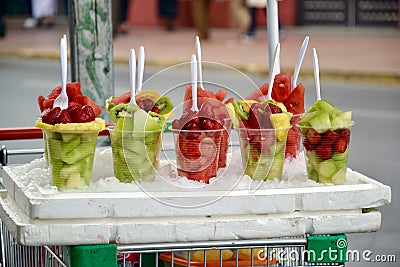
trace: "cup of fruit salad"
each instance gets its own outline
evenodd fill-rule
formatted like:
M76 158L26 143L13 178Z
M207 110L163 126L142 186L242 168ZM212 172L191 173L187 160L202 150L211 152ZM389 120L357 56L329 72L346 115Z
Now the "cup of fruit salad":
M133 104L120 104L115 107L120 114L111 114L116 118L116 125L107 128L110 133L113 160L114 176L122 182L129 183L134 181L138 183L146 181L151 182L155 180L155 173L159 165L159 154L161 150L162 142L162 136L165 126L165 120L163 116L151 111L146 112L137 105Z
M189 109L184 110L181 118L173 120L171 129L174 139L178 174L192 180L208 183L210 179L217 176L221 147L226 147L226 151L228 147L227 128L226 130L224 120L215 118L215 115L210 104L205 101L198 112L193 111Z
M97 118L93 110L90 106L82 106L76 105L62 111L59 107L49 109L42 113L41 118L36 121L35 125L43 130L44 137L48 160L52 176L52 185L55 185L59 190L70 189L81 189L90 184L91 177L96 144L98 135L105 127L105 120Z
M334 107L328 100L318 100L308 112L301 116L301 120L298 124L301 130L303 145L306 157L306 163L308 178L316 181L322 183L345 184L348 158L348 154L351 130L354 123L351 119L351 111L343 112L339 109Z

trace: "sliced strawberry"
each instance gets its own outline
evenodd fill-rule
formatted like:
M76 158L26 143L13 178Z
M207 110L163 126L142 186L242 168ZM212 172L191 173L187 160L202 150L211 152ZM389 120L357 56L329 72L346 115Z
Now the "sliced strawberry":
M272 113L273 114L282 113L282 109L275 105L271 103L268 103L268 105Z
M321 135L316 131L312 128L311 128L307 130L306 135L307 140L311 143L310 144L314 145L319 143L321 139Z
M86 105L81 108L82 109L77 109L73 110L72 114L72 118L74 122L79 123L83 123L90 122L94 120L95 120L96 116L91 106L86 106Z
M192 131L194 132L186 132L185 135L186 139L190 140L194 140L199 138L201 134L200 129L201 131L200 125L195 123L196 122L189 122L185 125L184 129L187 130Z
M306 139L303 139L303 144L304 148L308 151L312 151L314 150L314 146Z
M292 113L295 114L301 114L305 112L304 105L304 100L305 88L304 86L301 82L288 96L283 102L283 103L287 109L287 111Z
M125 104L130 102L131 94L130 92L127 92L111 100L112 103L116 105L121 104Z
M219 130L223 128L223 125L217 120L211 119L205 118L207 119L202 120L201 124L201 128L204 130Z
M72 123L73 121L68 111L66 110L61 110L61 111L58 116L56 120L56 123L64 124L68 123Z
M100 115L102 111L102 108L95 103L89 96L79 96L79 95L74 98L74 101L82 105L82 106L86 105L91 107L93 110L96 116L96 117Z
M222 102L224 100L228 93L226 90L218 90L215 94L216 99Z
M38 97L38 103L40 111L42 112L46 109L45 108L43 104L44 100L45 102L45 97L41 95Z
M347 144L349 143L350 139L350 135L351 131L348 129L343 129L338 131L337 131L340 135L342 137L346 140Z
M324 145L320 145L315 148L316 153L322 160L326 160L331 158L332 156L332 148L329 144L329 146Z
M347 149L348 143L345 139L346 138L340 138L340 140L339 138L335 144L334 143L334 148L336 152L340 153L344 153Z
M253 103L250 108L249 113L248 124L250 127L251 128L256 129L260 129L262 124L263 118L263 114L265 111L263 106L259 103Z
M151 111L156 113L159 114L160 114L160 109L158 107L154 106L151 110Z
M340 134L332 131L326 131L322 136L322 143L323 141L326 145L330 145L335 143L336 141L340 136Z
M42 116L42 122L45 123L49 124L54 125L56 124L57 118L61 111L61 109L60 107L56 107L51 109Z
M200 121L198 117L196 112L195 112L190 109L187 109L183 111L182 116L180 119L180 122L183 128L189 122L193 122L198 125L200 125Z

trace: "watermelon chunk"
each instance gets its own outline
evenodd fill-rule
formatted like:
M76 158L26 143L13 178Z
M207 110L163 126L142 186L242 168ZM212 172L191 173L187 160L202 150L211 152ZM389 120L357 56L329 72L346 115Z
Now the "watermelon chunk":
M116 105L129 103L130 102L131 94L130 92L127 92L119 96L112 99L111 102Z
M304 98L305 88L304 86L301 82L289 95L283 102L288 112L290 112L294 114L301 114L305 112L304 105Z
M247 100L254 100L258 102L263 102L266 98L268 91L268 83L264 83L260 88L257 88L250 92L245 98Z
M82 106L86 105L92 107L92 108L94 112L96 117L100 115L102 111L102 108L95 103L89 96L78 95L74 98L74 102L76 102L82 105Z
M282 102L288 97L291 91L291 76L290 72L282 72L284 73L277 74L274 79L274 82L271 96L275 101Z

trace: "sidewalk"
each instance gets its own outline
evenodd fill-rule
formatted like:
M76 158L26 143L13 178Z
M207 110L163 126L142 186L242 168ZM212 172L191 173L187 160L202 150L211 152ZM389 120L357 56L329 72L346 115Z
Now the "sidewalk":
M309 34L310 40L308 48L300 75L312 77L312 47L317 49L320 66L320 77L363 78L377 78L389 81L400 82L400 31L396 28L363 28L331 27L294 27L292 28L285 28L281 34L281 70L293 72L297 59L299 49L305 36ZM140 45L144 45L146 52L146 64L152 65L167 66L188 61L195 50L194 40L195 32L193 28L179 28L172 32L168 32L160 27L143 27L133 26L127 35L117 35L114 41L114 62L127 63L130 48L138 49ZM255 39L248 42L240 41L234 29L212 28L210 40L202 42L202 61L212 61L229 65L242 71L268 73L268 42L266 30L259 28ZM0 55L13 55L27 57L34 57L59 58L59 39L64 33L68 33L68 28L62 22L50 29L25 29L14 22L8 30L6 38L0 40Z

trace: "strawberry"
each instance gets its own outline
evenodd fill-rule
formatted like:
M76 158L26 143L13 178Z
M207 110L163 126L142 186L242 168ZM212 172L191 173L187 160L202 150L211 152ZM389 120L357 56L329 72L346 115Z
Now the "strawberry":
M154 102L151 99L147 98L143 98L145 99L141 99L136 101L138 106L142 109L146 111L147 112L151 111L152 110L154 106Z
M340 134L336 132L330 131L330 130L326 132L322 135L322 143L323 141L326 145L330 145L335 143L336 141L340 136Z
M88 106L92 107L93 110L96 117L100 115L102 111L102 108L95 103L90 97L81 95L76 95L73 101L78 103L84 106L84 105L88 105Z
M68 111L65 109L66 110L61 110L61 111L57 117L56 122L57 123L65 124L68 123L73 123L73 121Z
M60 107L56 107L51 109L47 112L44 113L42 117L42 122L45 123L49 124L54 125L56 124L57 118L61 111L61 109Z
M282 113L281 107L280 109L278 106L277 106L271 103L268 104L268 105L272 113L273 114Z
M250 127L251 128L256 129L260 129L263 119L263 114L265 111L264 107L261 104L257 103L253 103L250 107L249 113L248 124Z
M91 106L87 106L85 105L80 109L76 109L72 111L72 118L74 122L79 123L91 122L92 121L96 118L96 116Z
M185 134L186 139L191 140L193 140L198 139L201 134L200 129L201 131L200 125L193 122L188 122L185 126L184 130L194 131L194 132L187 132ZM196 131L198 131L200 132L195 132Z
M342 137L346 140L347 143L349 143L350 139L350 130L348 129L344 129L337 131L340 135Z
M180 119L181 125L186 125L189 121L194 122L194 123L199 125L200 123L200 121L196 113L190 109L187 109L183 111L182 116Z
M207 119L203 119L201 123L201 128L204 130L218 130L223 128L223 125L221 124L217 120L206 118Z
M314 145L319 143L321 139L321 135L316 131L312 128L311 128L307 130L306 135L307 140L311 143L310 144Z
M156 113L159 114L160 114L160 109L158 107L154 106L151 110L151 111Z
M332 156L332 148L329 144L329 146L324 145L320 145L315 148L316 153L322 160L326 160L331 158Z
M341 137L343 138L338 139L336 143L335 142L334 147L335 151L339 153L343 153L347 150L347 146L348 144L345 138Z
M312 151L314 150L314 146L306 139L303 139L303 144L304 148L308 151Z

